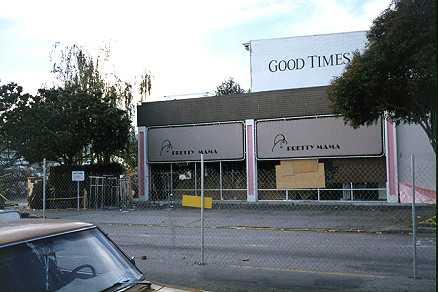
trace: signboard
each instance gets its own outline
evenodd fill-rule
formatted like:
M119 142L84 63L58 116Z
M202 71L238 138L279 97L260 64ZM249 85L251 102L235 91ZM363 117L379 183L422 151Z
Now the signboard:
M72 181L84 181L85 179L85 175L84 171L72 171Z
M152 127L147 129L148 159L149 162L166 162L189 161L200 161L200 155L204 153L204 160L208 161L217 160L240 160L244 159L244 127L242 122L234 122L232 123L209 124L203 125L167 127Z
M83 171L72 171L72 181L76 181L77 183L77 211L79 211L80 203L80 195L79 182L85 180L85 172Z
M354 156L379 156L383 154L382 123L380 119L377 124L369 126L364 126L356 129L344 124L342 117L317 117L319 118L261 121L256 123L257 143L257 155L259 159L282 159L308 157L331 157Z
M364 49L367 41L366 36L366 31L308 36L260 40L250 41L251 53L251 92L265 91L282 89L324 86L328 85L333 77L341 75L345 67L352 59L354 51Z

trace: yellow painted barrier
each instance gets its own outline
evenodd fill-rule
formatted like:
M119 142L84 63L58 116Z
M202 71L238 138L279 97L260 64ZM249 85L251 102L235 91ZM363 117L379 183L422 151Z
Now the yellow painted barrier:
M201 208L201 197L199 196L191 196L183 195L183 199L182 204L184 206L190 207L194 207ZM212 198L210 197L204 197L204 208L212 209Z

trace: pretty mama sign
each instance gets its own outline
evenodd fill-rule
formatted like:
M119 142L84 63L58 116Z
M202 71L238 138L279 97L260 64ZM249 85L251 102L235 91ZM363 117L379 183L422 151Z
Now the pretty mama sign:
M383 146L382 121L370 126L365 126L355 129L348 125L345 125L342 117L319 117L317 118L301 119L279 120L260 121L256 123L257 138L257 155L259 159L282 159L312 157L333 157L356 156L380 156L383 152Z

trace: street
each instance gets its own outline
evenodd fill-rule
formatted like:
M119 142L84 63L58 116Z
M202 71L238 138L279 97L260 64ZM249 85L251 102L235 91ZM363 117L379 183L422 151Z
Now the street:
M116 210L50 211L48 217L81 220L96 223L131 256L135 258L138 267L151 279L165 283L214 291L291 291L298 290L374 291L378 290L395 291L403 290L418 291L434 291L436 280L436 238L434 230L420 230L417 239L417 279L413 279L413 239L403 220L407 210L380 210L376 208L368 208L362 211L337 208L333 211L317 208L309 210L301 209L293 211L287 210L208 210L205 214L205 238L204 265L200 265L201 259L201 235L199 209L149 209L121 212ZM419 217L426 216L426 212L418 212Z

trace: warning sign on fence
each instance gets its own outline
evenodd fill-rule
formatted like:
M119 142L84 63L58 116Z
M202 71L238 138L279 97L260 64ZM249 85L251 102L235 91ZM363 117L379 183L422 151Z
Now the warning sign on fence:
M84 181L85 179L85 175L84 171L72 171L72 181Z

